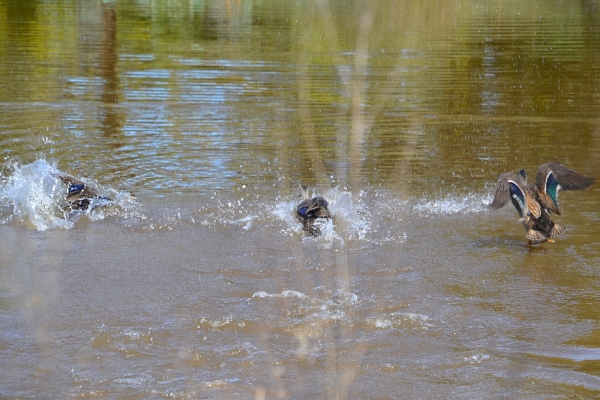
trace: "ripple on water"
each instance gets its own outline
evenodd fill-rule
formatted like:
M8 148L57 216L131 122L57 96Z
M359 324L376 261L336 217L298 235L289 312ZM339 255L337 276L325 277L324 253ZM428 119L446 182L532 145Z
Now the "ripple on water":
M394 313L385 314L380 316L367 318L365 321L368 325L378 329L388 329L411 330L422 330L426 331L434 327L431 318L425 315L413 313L392 312Z
M277 318L272 321L274 325L287 330L293 330L300 329L307 324L324 323L349 320L348 313L355 309L360 301L356 294L339 290L332 294L326 295L326 298L320 298L316 296L310 296L304 293L293 290L285 290L280 293L269 293L262 291L257 292L253 294L251 299L255 299L277 301L286 301L286 309L283 316L286 318Z
M93 334L92 341L92 347L99 350L106 351L114 351L122 354L129 358L138 358L147 356L152 353L152 347L157 343L155 340L157 333L150 330L146 331L142 331L131 328L111 328L103 327L103 329Z

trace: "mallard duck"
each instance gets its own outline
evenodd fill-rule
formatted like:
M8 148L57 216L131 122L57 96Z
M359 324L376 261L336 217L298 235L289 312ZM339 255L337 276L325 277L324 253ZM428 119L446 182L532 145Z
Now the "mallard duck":
M107 197L99 196L98 191L89 186L84 182L69 175L58 174L56 175L67 187L67 191L66 201L70 210L89 211L97 206L111 204L113 200ZM92 205L91 209L89 208L93 199L104 200Z
M526 230L526 235L529 244L548 242L554 242L553 238L563 233L566 229L553 222L552 214L562 215L558 206L558 190L578 190L587 188L593 184L596 179L587 177L557 162L550 162L540 166L537 173L536 182L528 185L526 172L522 169L516 174L510 172L500 175L493 200L489 207L493 209L502 208L510 200L515 207Z
M312 236L319 236L321 233L319 227L314 225L315 221L320 218L329 219L331 215L328 209L328 202L322 197L316 197L310 198L307 187L303 186L300 186L302 193L303 200L298 205L296 209L297 218L303 225L303 229L307 231Z

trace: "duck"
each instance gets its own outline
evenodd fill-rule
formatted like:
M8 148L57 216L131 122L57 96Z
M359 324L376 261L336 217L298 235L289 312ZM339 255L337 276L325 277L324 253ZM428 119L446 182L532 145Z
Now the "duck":
M315 225L315 221L321 218L326 219L330 219L331 215L328 209L328 203L324 198L319 196L310 198L307 187L300 185L303 200L296 206L296 213L298 220L303 224L303 230L307 231L311 236L316 237L321 234L320 227Z
M67 192L66 199L68 211L90 211L98 206L112 204L113 200L107 197L100 196L97 190L91 187L84 182L72 176L64 174L55 174L67 187ZM93 201L95 199L101 201Z
M539 166L535 182L527 185L527 172L522 169L516 173L510 172L504 173L499 176L494 197L489 206L490 209L495 210L502 208L511 201L518 213L526 231L526 236L529 245L547 242L553 243L555 238L564 232L565 228L555 223L552 215L562 215L558 203L558 191L579 190L588 188L595 182L595 178L587 177L557 162L549 162Z

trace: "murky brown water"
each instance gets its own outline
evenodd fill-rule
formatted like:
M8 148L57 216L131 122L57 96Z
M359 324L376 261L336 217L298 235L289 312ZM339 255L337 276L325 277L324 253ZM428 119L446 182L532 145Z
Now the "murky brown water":
M157 1L57 2L8 0L0 5L0 398L45 398L590 398L600 396L600 243L598 188L560 194L563 216L556 219L569 230L553 243L528 248L515 210L487 211L498 174L525 167L532 176L540 163L555 159L587 175L599 177L600 7L590 0L524 5L519 2L451 2L239 1ZM138 199L70 221L63 219L56 199L64 189L53 185L56 171L87 179L108 195L120 199L133 190ZM293 214L301 181L329 200L334 218L318 239L306 238Z

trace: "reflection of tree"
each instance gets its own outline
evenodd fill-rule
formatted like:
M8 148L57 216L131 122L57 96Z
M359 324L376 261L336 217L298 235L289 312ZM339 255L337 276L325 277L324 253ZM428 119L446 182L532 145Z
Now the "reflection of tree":
M82 5L78 17L78 27L80 31L80 56L82 72L88 79L88 93L84 93L86 98L92 100L100 100L102 105L98 111L99 123L100 128L105 135L112 135L120 132L120 118L117 105L119 101L120 81L118 66L118 26L117 13L112 4L89 3ZM109 141L111 147L118 147L120 143Z
M37 7L37 1L26 1L10 0L5 3L6 7L6 23L10 26L10 31L16 34L27 34L31 32L31 29L35 27Z
M362 14L353 61L350 68L342 53L335 24L332 19L329 6L326 0L314 1L315 7L309 15L314 22L304 21L310 28L303 29L301 40L306 42L314 39L314 32L324 32L330 49L328 56L339 74L338 81L342 87L340 95L345 99L337 104L341 112L333 112L331 118L337 120L343 128L337 131L336 139L335 170L338 180L351 186L356 193L360 187L360 176L362 168L362 147L366 129L365 120L365 80L367 72L366 66L368 59L368 43L367 39L372 23L370 12ZM326 174L323 161L320 156L318 143L311 120L311 112L316 113L322 111L310 106L311 94L306 84L312 79L308 74L306 60L311 58L309 54L301 54L297 64L301 66L298 82L299 99L298 104L298 115L303 127L302 135L306 144L314 172L318 180L326 182ZM307 43L304 48L307 53L312 52L312 47ZM311 27L316 21L321 26Z
M324 118L318 115L322 110L313 104L336 98L337 104L325 104L323 109L333 109L329 116L338 128L333 130L335 137L334 168L338 181L351 187L357 201L362 182L368 181L364 168L370 142L373 136L373 129L383 109L389 106L399 80L398 69L393 67L376 92L368 92L373 79L370 51L370 39L378 3L370 1L364 9L356 11L358 21L354 47L351 51L338 41L340 36L347 38L348 32L339 33L327 0L316 0L304 23L311 27L302 31L301 40L304 45L297 62L299 67L297 83L298 94L297 107L302 137L313 173L318 181L327 181L325 164L331 160L324 160L314 124ZM346 346L354 340L354 328L351 322L341 321L334 324L328 322L299 331L297 337L304 347L308 346L311 337L321 337L326 349L325 367L328 384L327 398L346 398L350 387L366 349L364 345ZM322 33L325 38L325 48L329 50L325 59L329 61L337 73L337 85L342 87L336 97L319 98L308 84L316 77L310 75L311 70L306 60L310 60L314 49L310 44L316 34ZM323 254L325 264L330 266L326 282L320 282L327 287L335 287L343 293L350 293L354 280L355 257L349 253L347 245L336 246L335 252ZM398 152L395 160L401 173L409 167L404 160L411 157L404 152ZM417 135L413 135L410 140L406 141L408 152L414 151ZM338 232L348 232L345 221L336 221ZM306 257L296 255L292 258L299 261L297 268L302 271L302 260L306 261ZM318 296L307 283L303 289L312 296ZM352 56L344 56L344 52L350 52ZM300 283L303 278L299 272ZM344 347L345 351L340 351L340 347Z
M118 58L117 51L117 19L115 11L112 7L106 7L103 11L103 32L100 55L99 75L103 78L103 91L101 96L101 100L105 105L103 115L102 126L105 133L110 134L117 132L120 128L115 106L118 101L118 93L119 79L117 71L117 62Z
M353 189L354 194L374 180L408 190L406 177L411 175L411 161L419 148L419 124L423 114L429 111L426 103L398 102L398 98L420 98L427 95L429 81L422 82L421 86L411 85L403 88L400 84L410 79L425 63L418 58L419 53L431 45L428 37L446 30L449 19L448 10L432 8L428 5L397 4L373 2L362 5L356 2L339 12L338 3L320 0L312 2L299 24L302 51L296 63L301 67L297 75L299 95L298 114L302 127L308 126L313 128L301 131L309 156L307 161L313 170L306 173L321 182L326 181L323 170L328 169L328 175L334 175L338 182ZM320 79L314 74L324 71L329 79L321 86L306 84ZM322 144L316 149L308 149L315 143ZM425 31L424 35L413 35L414 31ZM424 20L432 31L422 26Z

